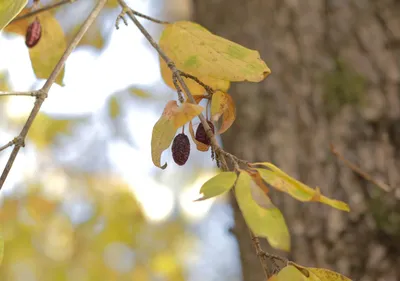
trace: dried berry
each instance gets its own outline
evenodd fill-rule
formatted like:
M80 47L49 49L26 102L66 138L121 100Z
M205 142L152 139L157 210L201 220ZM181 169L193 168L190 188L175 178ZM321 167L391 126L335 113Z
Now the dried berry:
M189 138L183 133L179 133L174 139L172 146L172 155L175 162L177 164L181 166L185 164L187 161L189 157L190 153L190 145Z
M26 38L25 42L27 47L30 48L34 47L39 41L41 37L42 32L42 28L40 22L38 18L36 18L28 27L26 34Z
M200 123L196 131L195 139L198 141L207 145L211 145L209 144L211 143L205 131L204 127L202 123ZM208 124L212 130L212 131L214 135L214 126L212 122L208 120L207 119Z

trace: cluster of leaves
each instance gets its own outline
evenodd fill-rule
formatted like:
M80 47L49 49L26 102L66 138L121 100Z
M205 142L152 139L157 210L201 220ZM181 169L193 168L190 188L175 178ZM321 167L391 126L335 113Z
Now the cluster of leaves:
M234 187L238 204L249 228L258 236L266 238L273 247L287 251L290 249L290 236L284 218L280 211L272 202L268 195L271 186L277 190L288 194L299 201L306 202L320 202L326 204L343 211L349 211L348 205L340 201L334 200L326 197L321 194L319 188L313 189L296 180L285 173L271 163L252 163L247 170L240 170L237 172L223 172L212 178L202 186L200 192L203 196L199 200L205 200L222 194L230 190Z
M207 106L211 106L211 116L206 116L208 122L223 119L217 133L222 134L231 126L236 117L234 100L227 92L231 82L241 81L258 82L268 76L271 72L257 51L248 49L211 33L200 25L190 22L183 21L167 25L161 36L159 44L161 48L176 65L180 72L186 74L184 79L197 103L204 99L208 99ZM271 246L288 252L290 248L290 235L283 216L279 209L274 205L268 195L270 187L285 193L302 202L320 202L340 210L349 211L347 203L331 199L321 194L320 188L313 189L289 176L277 167L270 163L248 163L246 168L242 169L236 165L235 171L225 171L212 178L203 185L200 192L203 196L196 201L205 200L225 193L233 188L236 196L239 207L250 230L257 236L266 238ZM189 103L187 96L180 107L174 100L168 102L161 117L153 129L152 144L152 151L153 161L156 166L164 169L168 164L161 165L160 160L162 152L169 147L178 129L188 123L192 139L199 151L207 151L210 144L200 143L194 136L192 124L192 119L205 109L197 104ZM276 275L271 277L269 281L288 280L350 280L345 277L325 269L314 269L302 267L291 263ZM162 76L167 85L181 93L181 91L168 65L160 57L160 64Z
M244 81L259 82L269 75L271 71L260 57L258 51L248 49L240 45L213 34L200 25L192 22L182 21L166 25L159 42L160 47L169 58L173 60L179 70L189 76L183 78L195 100L198 104L204 99L208 100L208 105L211 109L211 116L206 118L216 122L221 121L217 134L225 133L233 123L236 117L235 103L232 98L227 92L232 81ZM161 117L154 127L152 138L152 150L153 162L156 166L165 169L167 164L161 165L160 160L162 152L169 147L178 129L188 123L192 139L199 151L208 151L211 144L198 140L194 132L192 119L204 111L204 107L189 103L186 96L185 102L179 107L175 101L168 102ZM160 58L161 73L165 83L173 89L178 90L171 71L164 60Z

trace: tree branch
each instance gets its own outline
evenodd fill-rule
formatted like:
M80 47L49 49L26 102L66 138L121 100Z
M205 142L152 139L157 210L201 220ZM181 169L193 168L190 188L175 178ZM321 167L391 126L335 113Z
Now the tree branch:
M176 67L174 63L163 51L158 45L152 37L137 19L135 16L135 14L131 8L129 8L124 0L117 0L125 12L133 22L136 26L146 38L152 46L159 54L166 63L171 70L173 74L181 85L188 98L190 103L197 104L194 99L188 87L181 76L179 71ZM214 135L203 114L198 115L198 116L209 138L212 146L220 158L223 170L228 170L228 166L225 158L223 153L220 153L223 151L218 144Z
M123 10L121 14L127 14L136 26L146 38L148 41L166 63L172 72L173 78L177 80L188 98L189 102L193 104L197 104L195 100L188 87L184 81L182 77L182 72L177 69L173 61L168 57L151 36L135 17L135 11L128 7L124 0L118 0ZM206 119L201 112L198 116L205 129L206 133L210 140L212 148L218 156L221 161L223 171L229 171L225 156L229 158L233 164L235 171L239 167L238 163L243 163L247 164L247 161L241 160L235 156L225 151L219 146L213 133ZM252 237L252 241L263 268L266 277L269 278L272 274L269 269L265 259L271 256L263 251L262 250L258 238L250 231Z
M66 4L72 3L79 0L63 0L61 1L47 6L33 11L18 17L17 17L11 21L11 23L28 18L29 17L33 16L38 14L55 8L63 5Z
M54 82L61 71L68 57L78 44L84 35L97 17L104 6L108 0L99 0L97 4L91 12L73 39L70 43L49 77L46 82L42 89L38 90L38 97L37 97L33 108L27 120L18 137L20 141L16 143L7 162L2 174L0 178L0 189L2 188L5 181L20 149L23 145L24 141L29 130L43 103L46 98L51 87Z
M0 91L0 97L3 96L28 96L37 97L38 95L38 91L34 91L20 92L6 92Z
M386 184L381 182L379 182L376 180L370 175L359 167L350 161L345 158L342 154L337 151L333 144L330 144L330 148L332 152L336 157L342 161L352 170L368 181L370 181L371 182L385 191L388 192L392 191L392 188Z

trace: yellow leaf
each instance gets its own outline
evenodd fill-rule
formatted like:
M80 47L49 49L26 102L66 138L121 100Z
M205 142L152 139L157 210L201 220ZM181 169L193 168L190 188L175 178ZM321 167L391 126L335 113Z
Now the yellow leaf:
M261 207L265 209L274 209L276 208L268 196L263 190L256 182L253 177L253 179L250 183L250 187L251 195L254 201Z
M164 110L163 115L164 115L173 120L173 122L176 128L177 129L181 127L188 122L198 115L202 112L204 108L201 106L189 103L183 103L179 108L176 101L172 100L167 103L167 104Z
M193 141L196 145L197 150L201 151L203 152L208 151L210 146L196 140L195 135L193 128L192 121L190 121L189 126L189 130L191 137Z
M214 122L218 121L219 119L227 109L228 107L227 100L228 98L226 93L219 91L215 93L214 93L212 97L211 106L211 115Z
M20 35L25 36L29 25L35 18L36 17L29 17L13 22L12 22L5 27L4 30L5 31L11 33L15 33ZM30 12L31 12L31 8L25 8L20 12L19 16L22 16Z
M8 83L8 74L3 72L1 72L0 75L0 91L9 91L10 89ZM2 97L5 98L7 97Z
M308 277L304 280L317 281L350 281L352 280L336 272L327 269L321 268L317 268L305 267L297 264L291 261L289 266L292 266L296 268L303 276Z
M234 172L223 172L210 179L205 183L203 185L200 190L200 194L203 194L203 196L195 201L200 201L208 199L222 194L230 190L233 186L237 178L237 174Z
M308 279L295 267L291 265L289 265L280 270L278 274L274 275L266 281L307 281Z
M0 31L12 21L21 11L26 5L28 1L29 0L1 0L0 3Z
M350 281L352 280L338 273L327 269L319 268L307 268L311 273L311 275L315 275L315 277L319 278L314 280L323 281Z
M4 240L2 232L2 225L0 225L0 267L1 265L3 260L4 252Z
M269 190L268 186L265 184L263 180L258 171L248 170L246 171L249 173L253 180L256 185L266 194L268 194Z
M69 133L72 121L70 120L61 120L53 119L47 115L40 112L35 119L28 133L28 138L34 142L37 146L39 150L45 148L52 143L55 137L60 133Z
M199 80L210 87L215 90L227 91L230 86L230 82L225 80L216 79L211 77L197 77ZM165 83L172 89L176 90L174 83L173 84L172 72L162 58L160 58L160 63L161 75ZM192 95L196 96L197 95L202 95L205 93L205 89L199 84L193 80L185 77L183 79L188 87Z
M162 152L167 149L170 145L175 135L177 129L181 127L203 111L203 107L193 104L185 103L178 107L176 100L170 100L166 105L162 114L160 118L154 126L153 129L151 144L152 158L154 165L164 170L167 166L167 162L161 167L160 161Z
M42 34L38 44L29 50L32 66L37 78L46 79L48 78L63 54L66 48L66 42L63 30L57 20L49 12L45 12L38 15L42 28ZM62 85L64 74L64 67L63 69L56 79L57 84Z
M213 94L212 99L211 106L211 110L212 120L217 121L222 115L222 123L220 128L218 132L220 134L224 133L233 123L236 117L236 110L234 102L230 95L221 91L218 91Z
M111 0L107 1L107 2L105 6L108 8L116 8L120 5L119 4L117 0Z
M164 169L167 167L167 163L161 166L160 162L161 160L161 155L163 151L167 149L170 145L175 135L177 129L174 125L173 120L169 119L164 115L160 117L160 118L154 126L153 129L151 142L152 160L155 166L160 167L158 168Z
M268 198L269 202L265 201L263 204L261 201L257 202L254 199L254 192L252 192L252 184L254 184L250 175L243 170L240 174L235 186L235 191L238 204L247 224L255 235L266 238L272 247L287 251L290 249L290 236L284 219L280 211L270 201L268 197L264 194L264 199ZM263 208L262 205L264 205L268 208Z
M98 17L95 21L89 28L79 43L78 46L84 46L93 47L99 50L103 48L104 46L105 41L101 32L101 27L102 23L100 19L102 17ZM73 28L68 31L66 35L67 41L69 41L73 39L73 38L79 30L80 29L83 22L78 22Z
M317 201L323 203L340 210L346 211L350 210L347 204L341 201L331 199L322 195L321 194L319 188L313 189L289 176L277 167L270 163L266 162L262 163L255 163L251 165L261 165L267 168L260 168L256 169L260 174L263 180L273 187L280 191L288 194L294 198L300 201L305 202Z
M130 94L137 97L142 98L150 98L151 96L151 94L150 93L145 91L141 89L136 88L133 88L129 89Z
M172 24L168 24L162 33L160 40L160 46L167 55L175 62L178 69L185 72L198 77L213 77L211 78L231 81L244 81L259 82L269 75L271 71L260 57L259 52L254 50L248 49L238 44L213 34L200 25L189 21L180 21Z
M110 98L109 103L109 109L108 107L109 113L111 118L114 119L120 114L121 108L120 110L120 105L117 98L114 96Z

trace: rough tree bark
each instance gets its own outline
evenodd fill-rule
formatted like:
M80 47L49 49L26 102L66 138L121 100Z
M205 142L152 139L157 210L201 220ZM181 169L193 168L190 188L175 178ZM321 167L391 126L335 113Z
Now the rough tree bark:
M312 186L319 186L326 195L349 202L352 210L349 214L315 203L306 204L297 202L287 196L277 195L274 200L283 212L292 235L292 249L288 257L303 265L328 268L341 272L354 280L373 281L380 280L391 281L400 280L400 64L400 2L396 0L338 0L194 0L194 20L215 33L253 49L257 49L272 70L272 74L260 84L240 83L233 86L230 91L238 107L235 125L223 136L224 148L240 157L252 161L263 160L273 162L291 175ZM235 207L236 230L242 258L244 281L264 280L259 262L255 256L248 234L237 208ZM359 176L336 159L329 150L330 142L347 158L356 163L371 175L397 189L388 194Z

